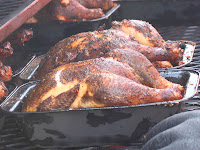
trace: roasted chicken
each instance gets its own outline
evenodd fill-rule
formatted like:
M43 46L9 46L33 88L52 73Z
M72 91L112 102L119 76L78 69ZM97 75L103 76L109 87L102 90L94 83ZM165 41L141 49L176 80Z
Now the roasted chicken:
M79 89L79 85L80 81L84 80L88 75L95 73L109 73L109 72L117 74L125 77L135 81L138 83L140 83L138 79L135 77L136 75L135 71L129 66L119 62L112 59L98 58L94 59L92 59L69 64L63 65L57 68L47 75L46 76L45 80L42 80L39 84L29 96L27 101L26 102L24 107L24 111L37 111L42 109L42 107L49 107L49 103L51 102L51 98L55 97L58 102L55 101L56 105L51 107L55 107L55 109L59 109L60 106L59 102L64 101L61 103L68 103L73 102L74 98L73 97L74 93L76 95ZM34 94L34 98L32 97L31 99L31 95L33 96ZM48 106L43 106L46 105Z
M75 0L85 7L90 8L101 8L105 10L107 10L113 7L114 5L113 1L111 0Z
M152 62L152 63L156 69L162 68L169 69L167 68L171 68L174 66L168 61L156 61Z
M4 66L2 62L0 60L0 103L8 94L8 90L5 85L4 82L7 82L11 80L12 78L12 70L10 66Z
M153 26L147 22L140 20L128 20L124 19L124 20L120 22L118 21L113 21L112 24L112 29L118 30L122 31L130 36L133 36L140 44L147 45L153 47L159 47L167 50L170 51L175 54L178 55L177 58L182 58L183 51L179 46L179 42L166 42ZM171 63L180 63L176 61ZM178 61L180 61L179 59Z
M42 62L39 70L37 74L37 78L41 78L50 71L60 65L67 63L80 61L89 59L94 58L102 57L108 52L117 48L126 49L131 49L141 53L147 57L151 62L156 61L162 60L166 60L174 62L179 60L180 54L176 52L156 47L152 47L145 45L139 44L136 40L132 38L128 35L121 31L117 30L102 30L104 31L85 32L74 35L63 40L59 42L53 47L51 49L46 55L45 59Z
M31 29L23 29L21 30L15 34L16 35L12 37L10 41L11 44L17 44L23 46L24 46L24 43L31 40L33 37L33 30Z
M5 58L13 54L13 48L11 46L10 42L4 42L0 48L0 58Z
M4 82L0 81L0 102L2 102L3 98L6 98L4 97L8 96L8 90L5 85Z
M69 107L69 109L89 108L96 107L120 106L135 105L156 102L167 101L174 100L182 98L182 96L180 90L175 87L173 87L166 89L158 89L150 88L141 84L139 84L131 80L115 74L107 73L101 73L99 74L94 74L87 77L84 81L80 83L80 88L76 98L73 102Z
M53 0L49 6L50 14L55 20L68 21L82 21L95 19L100 18L105 15L102 9L100 8L93 9L89 9L85 7L75 0Z
M13 76L12 71L12 70L10 66L4 66L2 62L0 62L0 80L4 82L7 82L11 80L12 78L12 74Z
M74 63L66 64L56 68L50 73L45 76L44 80L41 81L28 96L26 101L23 106L23 111L27 112L38 111L61 110L89 107L117 106L126 105L138 104L162 101L173 100L179 99L182 97L181 92L183 91L183 87L177 84L171 83L168 81L163 81L166 79L159 78L156 80L160 80L163 84L167 83L169 88L161 89L151 88L147 86L141 84L142 78L152 78L145 73L139 78L135 70L128 65L114 60L114 54L112 54L112 58L99 58L81 61Z
M0 103L4 97L5 98L8 94L8 91L4 83L5 82L7 82L11 80L13 75L12 72L12 70L10 66L4 66L2 62L0 60ZM0 58L5 58L13 54L13 48L11 46L10 42L4 42L0 48Z
M115 49L105 54L104 58L110 58L118 61L128 65L134 69L136 74L136 78L143 84L154 88L161 89L168 88L174 86L174 83L170 82L160 75L159 73L150 61L142 54L136 51L129 49ZM180 86L179 88L181 89L182 87Z
M184 89L181 85L170 82L161 76L153 65L169 66L175 63L179 63L182 56L183 50L179 46L179 42L173 42L169 43L164 41L157 31L149 24L145 22L125 20L121 22L114 22L112 29L100 31L88 32L80 33L67 38L57 43L46 55L42 62L39 70L37 73L36 78L43 79L28 96L26 101L23 106L23 112L41 111L60 110L97 107L115 106L132 105L181 99Z
M112 29L119 30L123 31L124 32L129 35L133 36L140 44L147 45L153 47L165 47L166 45L166 43L162 37L152 25L147 22L140 20L128 20L124 19L124 20L120 22L121 21L113 21L112 24Z
M0 47L0 59L4 59L5 58L12 55L13 53L13 47L12 49L11 45L19 45L23 46L24 44L24 42L28 41L33 37L33 33L32 29L23 29L21 30L16 32L11 35L7 38L8 41L3 43ZM0 60L0 102L8 95L8 91L4 83L5 82L7 82L11 80L13 76L13 72L10 66L7 66L3 65L2 61Z

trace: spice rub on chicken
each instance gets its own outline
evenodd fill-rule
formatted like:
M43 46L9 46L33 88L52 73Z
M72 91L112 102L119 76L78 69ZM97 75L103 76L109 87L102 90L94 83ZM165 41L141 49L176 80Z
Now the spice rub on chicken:
M159 75L154 68L151 69L147 72L143 72L143 75L139 70L138 66L130 67L128 64L122 63L123 61L114 56L115 51L113 54L109 54L107 58L99 58L82 61L74 63L63 65L55 69L50 73L46 75L44 79L37 85L28 97L26 101L23 106L23 111L27 112L38 111L61 110L82 108L85 107L93 107L116 106L139 104L171 100L174 100L182 98L181 91L182 93L184 89L181 85L172 83L168 81ZM154 77L149 75L150 71L152 73L156 72L158 76L154 83ZM102 97L98 97L98 95L104 95L106 103L104 103L104 99ZM147 82L143 85L144 80L148 80L150 82ZM125 102L122 97L123 95L126 100ZM151 67L152 65L148 66L146 67ZM107 82L110 82L107 86ZM94 91L89 91L93 89Z
M41 65L37 74L37 78L41 78L47 73L58 66L67 63L80 61L95 58L103 57L106 53L110 51L118 48L123 49L131 49L141 53L147 57L151 62L158 61L169 61L173 63L177 62L181 59L182 55L182 50L178 51L168 50L163 48L157 47L153 47L145 45L138 43L136 39L130 36L122 31L110 29L109 30L86 32L80 33L67 38L59 42L54 46L50 50L46 55L45 59L42 61Z
M179 58L175 62L163 61L165 62L160 61L156 61L152 64L155 64L156 67L161 68L169 68L174 66L170 63L172 63L175 65L181 65L182 63L180 60L181 57L182 59L183 51L179 46L180 43L178 41L174 41L166 42L154 27L149 23L145 21L139 20L129 20L125 19L120 22L121 21L113 21L112 23L112 27L111 29L119 30L135 38L140 44L147 45L153 47L159 47L170 51L176 55L180 55L174 57ZM193 43L194 45L196 44L194 43Z
M50 4L48 10L49 13L53 20L70 21L83 21L95 19L103 17L105 15L102 9L107 10L114 6L112 0L71 0L53 0Z
M95 107L118 106L142 104L148 103L177 100L181 99L184 91L183 86L171 82L167 80L160 75L155 67L168 66L179 63L183 54L183 49L179 48L179 42L166 42L156 30L153 26L146 22L131 20L124 20L121 22L113 22L112 28L107 30L80 33L64 39L51 48L42 61L39 69L35 77L43 80L41 81L28 96L27 100L23 106L23 111L26 112L41 111L62 110Z

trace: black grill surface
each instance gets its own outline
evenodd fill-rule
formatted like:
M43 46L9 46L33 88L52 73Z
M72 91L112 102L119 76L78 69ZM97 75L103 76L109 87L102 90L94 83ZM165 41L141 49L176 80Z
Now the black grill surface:
M191 70L200 71L200 26L171 26L167 27L156 27L156 28L161 35L162 35L165 40L186 40L195 42L197 44L192 62L186 66L178 69L181 70ZM4 124L2 124L2 120L0 120L0 125L3 125L2 130L0 130L0 150L44 150L31 144L26 137L23 136L23 134L18 126L16 119L13 117L7 117L9 118L5 118ZM28 0L0 0L0 21L2 20L12 12L18 8ZM196 94L195 96L185 103L182 109L182 111L189 111L193 110L200 109L200 94ZM105 150L109 148L101 147L89 147L91 148L86 148L74 149L75 150ZM140 150L139 146L134 146L136 147L131 146L133 147L127 147L126 150ZM45 149L48 150L68 150L70 149L57 149L53 148L55 149ZM199 87L198 92L200 92L200 88ZM71 147L70 150L73 150Z
M178 69L180 70L184 69L187 70L191 70L200 71L200 61L199 57L200 55L200 26L181 26L175 27L171 26L173 27L157 27L158 31L163 37L166 40L184 40L196 42L196 44L197 44L192 62L186 66ZM43 150L39 148L38 148L30 143L23 135L18 126L16 121L14 117L10 117L5 119L2 130L0 132L0 149L17 150ZM193 110L200 109L200 94L196 94L194 97L184 104L183 109L183 111L189 111ZM91 147L89 148L77 149L80 150L103 150L108 149L104 147L104 148ZM133 147L129 148L132 149L139 150L139 147ZM198 92L200 92L200 88L199 87ZM50 150L54 150L52 149L47 149ZM55 149L58 150L62 150L60 149ZM129 149L128 146L127 149ZM71 147L70 150L72 150Z

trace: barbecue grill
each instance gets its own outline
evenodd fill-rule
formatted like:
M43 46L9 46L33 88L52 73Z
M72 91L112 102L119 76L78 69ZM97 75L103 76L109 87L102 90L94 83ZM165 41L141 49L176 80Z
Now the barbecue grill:
M117 2L122 6L111 15L109 22L104 21L97 24L92 23L93 27L89 30L95 30L100 26L114 20L131 19L139 19L148 21L155 26L155 27L165 40L181 40L192 41L197 44L193 58L193 61L187 65L180 68L172 69L170 70L189 70L200 71L200 62L199 58L200 54L200 22L199 18L200 14L199 8L200 2L197 0L190 2L182 0L178 1L167 1L160 0L145 1L139 0L137 1L126 0ZM12 67L16 76L23 71L23 68L36 57L46 53L49 49L52 46L60 40L73 33L67 32L66 25L54 23L55 24L24 24L24 19L19 26L15 28L8 28L10 33L4 33L5 29L0 30L0 35L4 37L0 40L4 41L10 35L15 34L12 32L25 28L32 28L34 32L34 38L30 41L26 43L24 47L16 46L14 55L2 60L4 64L9 65ZM34 145L25 137L14 116L7 117L1 111L0 126L0 149L30 150L43 150ZM31 9L31 5L35 1L12 0L7 1L0 1L0 25L4 24L15 18L15 14L20 14L19 12L26 14L25 8L29 7ZM200 94L196 94L194 97L185 102L180 111L188 111L195 110L200 108ZM14 77L11 83L6 84L11 92L18 85L25 83L27 81L19 81ZM100 150L107 149L106 145L101 147L96 147L82 148L82 150ZM142 144L138 143L138 145L131 146L127 146L127 149L132 149L139 150ZM48 3L48 1L42 5L37 5L36 8L35 13ZM63 32L66 34L56 34L53 31ZM49 37L49 29L50 31L54 29L51 33ZM49 148L49 150L52 150L56 148Z

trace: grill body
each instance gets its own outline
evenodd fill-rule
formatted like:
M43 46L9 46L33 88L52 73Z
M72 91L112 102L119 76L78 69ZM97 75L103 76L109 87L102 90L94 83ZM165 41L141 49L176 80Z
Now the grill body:
M192 62L186 66L174 70L191 70L200 71L200 62L199 58L200 54L200 25L198 17L200 16L199 8L200 4L199 0L189 1L183 1L185 0L175 1L170 0L168 1L159 1L155 0L149 1L124 1L119 2L121 5L120 9L116 12L112 19L112 20L133 19L139 19L146 20L153 24L165 40L187 40L191 41L196 42L197 45L195 51ZM1 126L2 130L0 130L0 149L31 150L38 150L43 149L37 147L26 138L20 128L15 116L7 116L2 112L0 112L0 118ZM19 55L23 55L25 57L31 57L34 55L40 55L46 53L51 46L59 40L52 37L53 44L48 42L48 32L38 32L38 25L32 25L32 27L35 31L35 39L26 44L23 48L19 47L15 47L15 56L10 58L18 58L19 60ZM7 19L4 17L8 15L12 12L25 2L24 0L17 1L13 1L11 0L6 2L0 1L0 17L1 21ZM189 99L189 101L185 102L181 108L181 111L189 111L193 110L200 109L200 94L196 94L193 98ZM90 149L96 150L105 149L105 147L94 147ZM18 61L20 67L24 66L24 62ZM11 65L9 60L4 60L6 64ZM21 28L29 27L29 25L24 24ZM61 38L57 33L51 34ZM131 149L139 149L140 145ZM52 150L56 148L48 148ZM43 40L40 42L41 37ZM58 150L63 148L57 148ZM45 28L45 25L42 26Z

